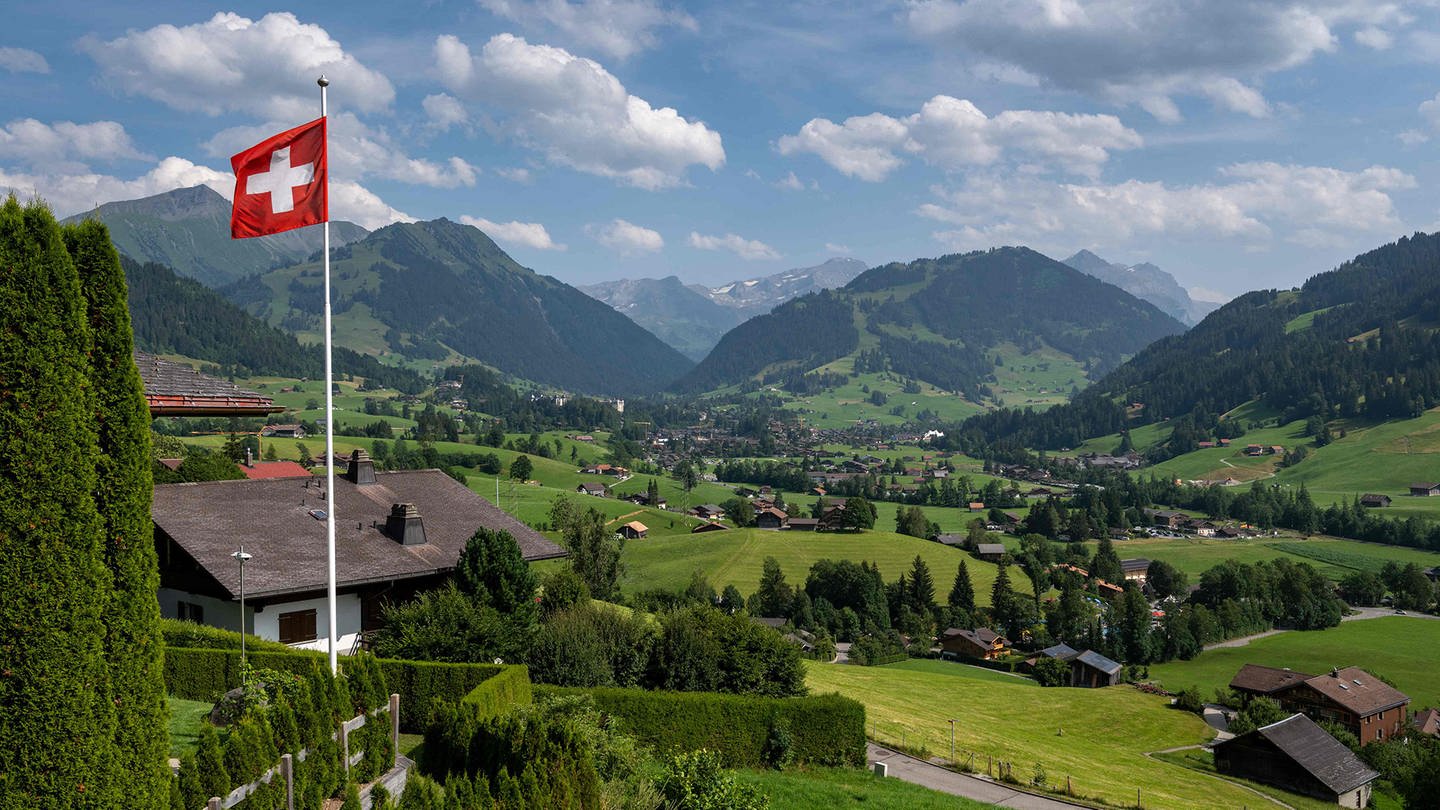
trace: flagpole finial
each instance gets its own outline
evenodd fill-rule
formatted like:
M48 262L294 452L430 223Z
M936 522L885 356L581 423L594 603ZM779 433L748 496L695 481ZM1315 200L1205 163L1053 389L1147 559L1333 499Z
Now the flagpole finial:
M323 88L328 86L330 83L326 76L322 74L317 80L317 85Z

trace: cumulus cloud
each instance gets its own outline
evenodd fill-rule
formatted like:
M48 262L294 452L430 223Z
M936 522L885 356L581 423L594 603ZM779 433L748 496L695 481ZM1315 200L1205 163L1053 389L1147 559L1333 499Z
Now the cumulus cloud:
M797 176L792 170L787 175L774 183L775 187L785 190L797 191L804 190L806 186Z
M905 162L902 155L914 155L932 165L949 170L994 164L1008 155L1053 165L1078 174L1095 177L1111 150L1133 149L1143 144L1139 134L1126 127L1114 116L1024 110L1004 111L991 118L969 101L939 94L925 103L918 113L899 119L880 113L850 118L839 124L824 118L811 119L797 134L781 137L776 145L782 154L813 153L846 175L873 182L882 180Z
M44 74L50 72L50 67L44 56L33 50L14 47L0 47L0 68L13 73L37 73Z
M136 147L122 125L113 121L100 121L89 123L62 121L47 124L32 118L14 120L0 130L0 158L19 160L32 165L48 164L52 166L70 161L106 161L120 159L148 159Z
M565 250L567 246L554 242L543 224L514 221L501 223L482 218L461 215L460 222L478 228L497 241L509 244L517 244L539 250Z
M1163 121L1180 118L1173 96L1204 95L1221 108L1254 116L1266 115L1269 108L1256 87L1241 83L1308 62L1318 54L1335 51L1340 31L1356 29L1356 40L1371 48L1384 47L1391 32L1412 21L1405 4L1391 0L1315 0L1305 3L1254 2L1250 0L1086 0L922 0L909 6L908 21L913 32L947 51L958 48L981 63L1001 63L1048 84L1121 104L1137 104Z
M772 247L760 241L746 239L730 232L722 236L704 235L691 231L688 241L692 247L704 250L727 250L746 260L764 260L780 258L780 254Z
M202 23L180 27L164 24L109 40L84 38L79 45L101 67L102 81L122 93L154 99L176 109L216 115L229 111L240 111L292 122L317 117L319 102L315 79L323 72L331 81L330 93L337 109L371 111L388 108L396 95L387 77L364 66L318 25L303 23L291 12L269 13L257 21L224 11Z
M234 178L229 172L221 172L179 157L171 156L160 161L146 173L131 180L88 171L60 173L46 171L16 172L0 169L0 189L11 191L22 197L35 195L48 202L57 216L63 217L86 211L106 202L146 197L175 189L204 184L229 198L233 192Z
M368 189L355 182L339 182L332 180L330 185L329 206L332 218L354 222L369 230L373 230L399 222L413 222L416 218L392 207Z
M599 64L554 47L529 44L525 39L502 33L490 39L477 54L455 36L444 35L436 39L438 73L448 88L460 97L490 106L497 114L497 124L501 132L544 155L547 161L645 189L656 189L682 185L687 167L698 164L716 171L726 160L720 136L701 122L687 120L672 108L654 108L645 100L629 94L621 83Z
M329 169L333 177L342 180L358 180L367 177L377 177L410 184L439 188L469 187L474 185L480 170L461 158L453 156L440 162L413 157L385 131L368 126L349 112L330 117L328 124L329 150ZM218 158L226 158L286 128L284 123L270 122L264 124L226 129L205 144L206 151Z
M658 252L664 247L664 240L657 231L618 218L605 225L590 225L585 228L586 232L603 245L624 255L635 255Z
M1219 182L1184 186L1134 180L1113 184L1057 184L1033 177L970 176L956 189L933 189L940 201L920 206L919 215L955 227L935 233L936 238L954 249L976 249L1001 244L1027 244L1042 249L1062 249L1077 243L1123 244L1162 236L1174 239L1225 239L1261 248L1277 238L1304 246L1328 246L1348 236L1392 233L1402 227L1389 192L1415 187L1415 179L1398 169L1376 166L1354 172L1331 168L1256 162L1225 166Z
M595 51L609 57L624 60L638 52L654 47L659 42L655 32L660 28L675 27L691 31L699 30L693 17L678 9L669 9L654 0L581 0L575 3L564 0L479 0L480 5L495 15L514 21L530 30L554 30L582 51Z
M430 126L441 131L446 131L453 127L465 127L469 124L468 113L463 104L457 99L447 94L441 93L426 96L422 102L422 107L428 118Z

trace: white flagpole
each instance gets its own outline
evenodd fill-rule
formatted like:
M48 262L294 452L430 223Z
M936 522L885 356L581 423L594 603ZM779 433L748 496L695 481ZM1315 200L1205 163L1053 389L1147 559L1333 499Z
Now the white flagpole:
M329 649L329 664L332 675L338 675L337 595L336 590L336 501L335 496L333 394L330 253L330 230L328 215L323 224L324 280L325 420L327 485L326 489L327 559L328 577L327 582ZM316 80L321 90L321 117L327 117L327 89L329 81L323 74ZM328 187L328 171L325 180Z

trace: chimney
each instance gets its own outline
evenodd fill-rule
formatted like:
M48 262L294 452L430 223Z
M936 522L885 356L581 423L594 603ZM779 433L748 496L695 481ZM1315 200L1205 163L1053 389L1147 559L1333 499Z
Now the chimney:
M425 544L426 540L424 527L418 509L412 503L398 503L393 505L390 513L386 521L385 532L390 538L406 546Z
M373 484L376 482L374 464L366 450L358 448L352 452L344 478L357 485Z

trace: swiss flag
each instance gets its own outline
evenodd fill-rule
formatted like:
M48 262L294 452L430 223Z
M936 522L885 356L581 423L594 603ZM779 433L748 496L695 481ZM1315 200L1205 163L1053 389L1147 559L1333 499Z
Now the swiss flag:
M326 118L323 117L272 137L232 157L231 162L236 178L232 217L232 238L247 238L277 233L328 221L328 187L326 145Z

